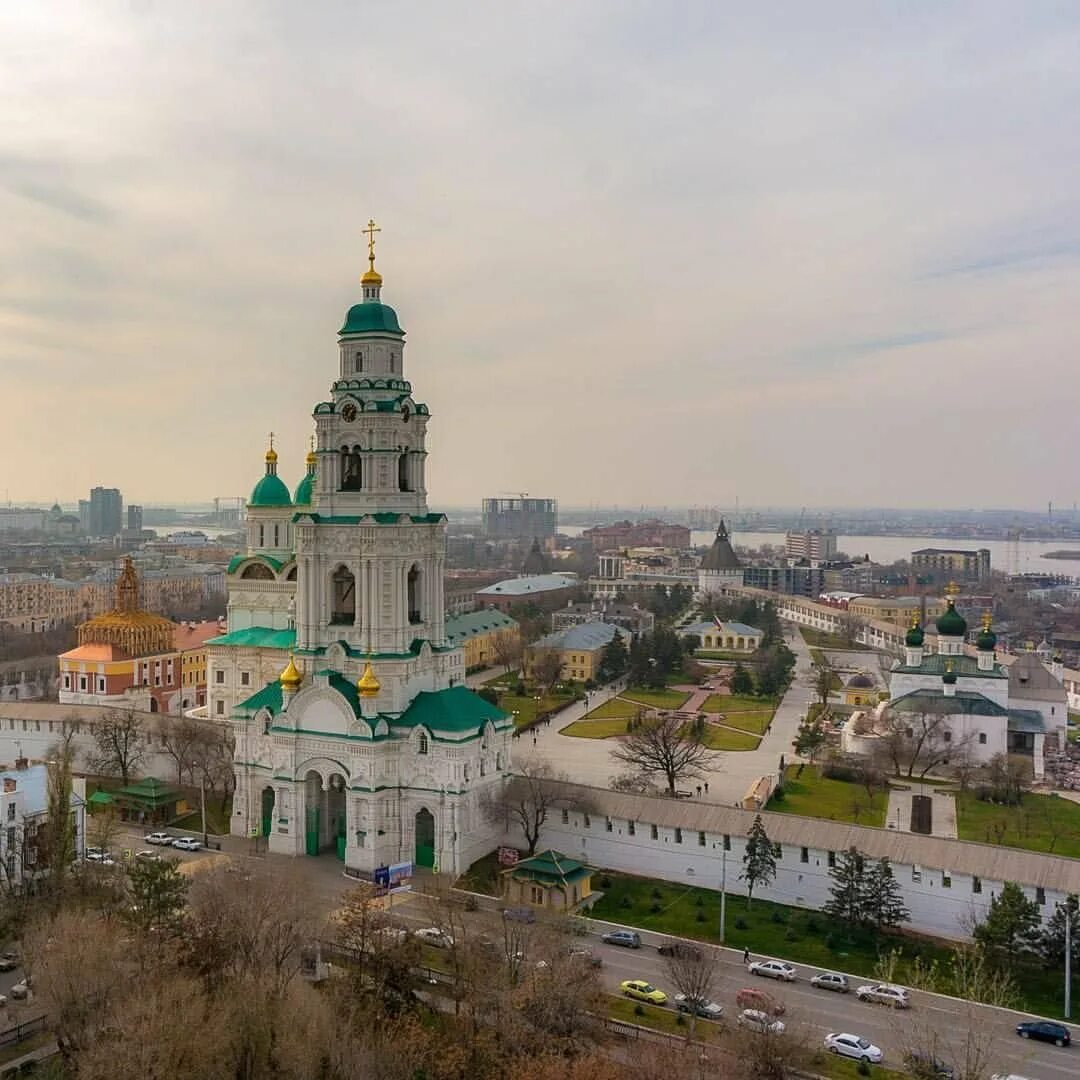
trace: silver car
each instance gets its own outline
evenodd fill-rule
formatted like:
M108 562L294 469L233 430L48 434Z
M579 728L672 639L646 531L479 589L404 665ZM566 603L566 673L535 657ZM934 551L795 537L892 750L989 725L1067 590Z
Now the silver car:
M781 961L773 960L757 961L750 963L748 970L750 974L791 982L796 980L797 974L796 969L791 965Z
M845 993L850 991L849 979L844 975L836 973L825 972L814 976L811 980L811 985L816 988L829 990L834 992Z
M905 1009L910 1007L910 1000L907 990L901 987L889 984L869 984L858 987L855 992L859 1000L889 1005L895 1008Z

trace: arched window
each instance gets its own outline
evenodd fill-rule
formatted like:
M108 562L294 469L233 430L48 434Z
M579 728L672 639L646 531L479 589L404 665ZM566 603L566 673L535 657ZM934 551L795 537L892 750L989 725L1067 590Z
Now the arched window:
M417 753L421 755L428 755L429 745L428 736L424 733L419 734L417 746Z
M331 623L338 625L352 625L355 621L356 612L355 579L353 574L344 566L339 566L332 575L332 588Z
M406 492L412 490L409 481L409 454L406 452L399 455L398 462L398 483L399 491Z
M253 563L245 568L241 574L241 579L246 580L272 580L274 576L270 568L261 563Z
M420 624L423 620L420 605L420 591L421 571L417 565L413 564L408 573L407 584L408 617L410 624Z
M355 362L354 367L354 371L358 373L363 372L363 355L362 351L357 351L354 358Z
M469 764L466 762L463 767L463 778L465 782L468 782L470 778L470 773Z
M362 460L359 447L342 446L340 451L341 471L341 480L340 491L359 491L363 489L362 468Z

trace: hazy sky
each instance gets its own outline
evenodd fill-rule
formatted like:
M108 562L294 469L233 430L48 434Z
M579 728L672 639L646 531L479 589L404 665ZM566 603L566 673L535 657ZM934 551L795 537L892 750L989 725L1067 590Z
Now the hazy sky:
M192 501L248 492L261 473L267 430L278 432L284 479L299 479L311 418L336 371L336 331L359 290L367 217L378 219L384 294L407 330L406 375L431 410L429 496L437 504L467 504L506 489L556 496L566 504L658 503L1029 506L1075 500L1080 363L1080 8L1056 3L526 3L8 2L0 6L0 361L7 404L0 427L0 486L14 500L76 498L97 482L120 487L129 501Z

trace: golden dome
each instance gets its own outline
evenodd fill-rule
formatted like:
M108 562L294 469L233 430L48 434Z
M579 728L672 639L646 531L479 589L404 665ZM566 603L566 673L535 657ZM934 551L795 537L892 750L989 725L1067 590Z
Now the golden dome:
M317 456L314 450L310 450L306 456L305 463L309 470L313 470L317 463Z
M294 691L298 689L303 680L303 675L295 665L293 657L290 655L289 663L279 676L279 682L283 690L290 691Z
M278 454L272 447L267 450L265 457L265 462L268 464L272 464L276 465L278 461Z
M361 677L357 683L357 688L361 697L366 698L373 698L380 692L381 686L372 668L370 660L368 660Z
M362 276L361 281L362 285L372 285L381 286L383 281L382 276L376 271L372 265Z

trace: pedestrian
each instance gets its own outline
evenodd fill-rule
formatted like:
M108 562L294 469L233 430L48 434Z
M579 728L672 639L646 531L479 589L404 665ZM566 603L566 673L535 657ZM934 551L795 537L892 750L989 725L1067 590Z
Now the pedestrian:
M708 794L709 788L708 782L706 780L704 783L704 791L707 795Z
M533 740L534 748L537 744L537 736L535 732L534 732L533 736Z
M700 798L702 794L702 785L698 784L696 787L697 796Z
M750 955L748 947L744 947L743 961L744 965L749 965L750 961Z

